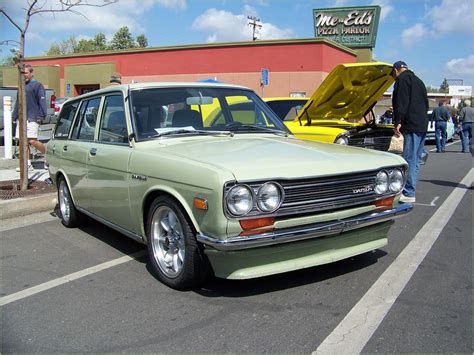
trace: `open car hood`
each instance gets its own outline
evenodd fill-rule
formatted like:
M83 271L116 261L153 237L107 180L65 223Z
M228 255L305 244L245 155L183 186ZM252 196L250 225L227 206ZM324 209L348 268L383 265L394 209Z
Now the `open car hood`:
M311 96L308 101L295 119L295 121L302 121L328 119L344 119L349 121L360 120L371 109L386 90L393 84L394 80L391 75L392 67L390 64L379 62L371 62L369 63L362 63L340 64L335 67Z

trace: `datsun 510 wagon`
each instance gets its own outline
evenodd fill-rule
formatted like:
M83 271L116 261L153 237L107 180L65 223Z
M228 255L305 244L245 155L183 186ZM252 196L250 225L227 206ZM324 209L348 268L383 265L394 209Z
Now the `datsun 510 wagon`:
M388 153L296 139L254 91L235 85L197 83L145 83L115 86L91 92L67 101L62 107L52 139L48 142L46 155L51 176L58 189L59 213L62 223L69 228L84 222L84 214L148 246L150 262L158 278L172 288L185 289L199 286L210 276L232 279L249 279L329 263L383 247L387 242L387 233L394 219L410 211L413 205L397 202L405 182L407 164L401 157ZM236 101L249 103L242 107L229 104Z

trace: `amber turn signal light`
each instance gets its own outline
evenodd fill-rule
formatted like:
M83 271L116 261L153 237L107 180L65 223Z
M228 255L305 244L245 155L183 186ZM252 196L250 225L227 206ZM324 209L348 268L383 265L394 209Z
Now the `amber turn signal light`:
M206 199L199 198L195 197L194 200L194 207L201 210L208 210L208 204Z

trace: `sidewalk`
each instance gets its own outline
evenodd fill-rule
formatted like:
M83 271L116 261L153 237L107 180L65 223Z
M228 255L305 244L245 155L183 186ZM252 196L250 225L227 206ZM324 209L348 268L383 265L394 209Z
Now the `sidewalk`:
M53 211L57 203L57 195L54 187L47 186L44 182L49 176L48 171L44 169L44 158L33 159L32 163L35 170L28 172L29 182L30 184L43 187L41 191L31 189L25 192L13 191L11 187L20 177L20 173L15 170L19 165L19 159L4 159L4 146L0 146L0 180L2 188L0 199L0 219L3 220L9 218L19 217L33 213L47 211Z

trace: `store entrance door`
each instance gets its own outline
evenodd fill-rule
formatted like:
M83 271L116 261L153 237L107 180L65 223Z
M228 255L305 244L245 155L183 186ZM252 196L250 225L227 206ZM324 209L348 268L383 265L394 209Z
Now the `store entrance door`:
M97 90L101 87L100 86L99 84L89 84L87 85L75 85L75 90L78 96L92 91Z

